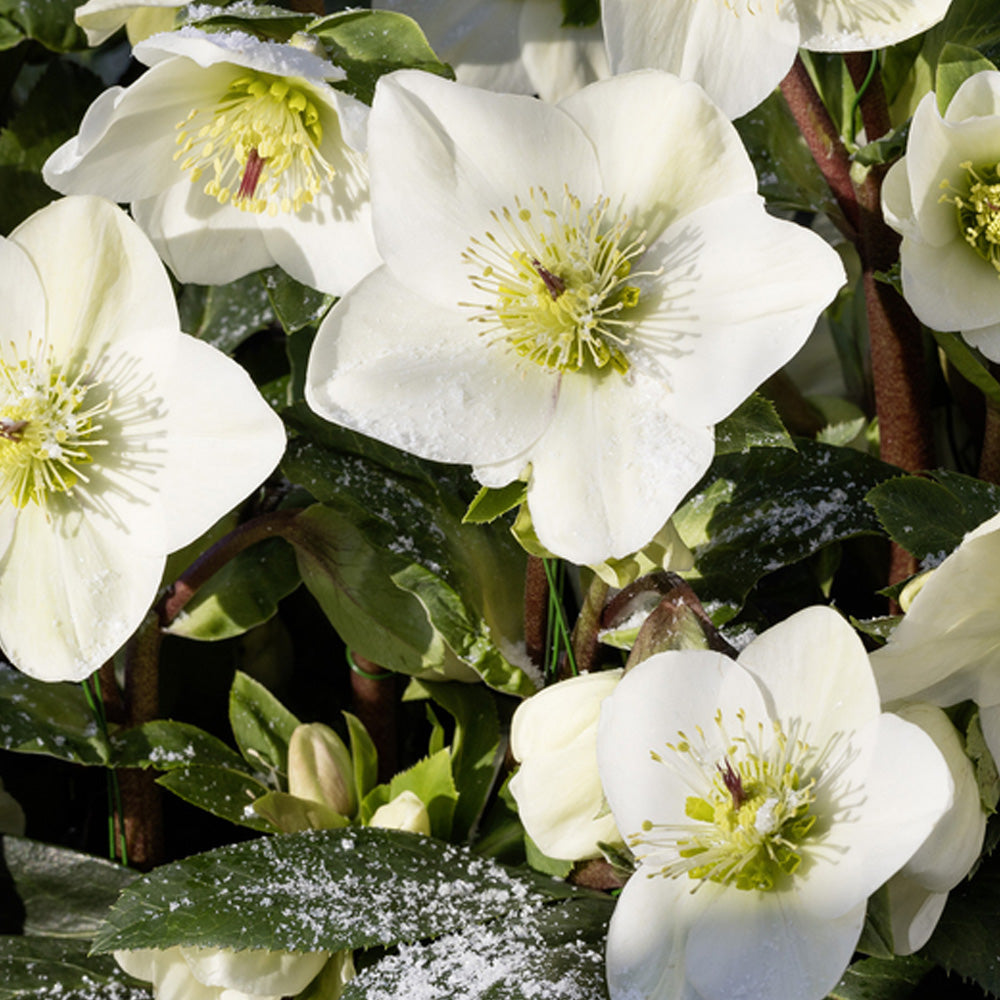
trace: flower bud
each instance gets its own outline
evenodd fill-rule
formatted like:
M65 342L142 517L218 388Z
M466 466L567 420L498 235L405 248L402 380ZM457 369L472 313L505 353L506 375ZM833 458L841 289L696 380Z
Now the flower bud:
M333 730L321 723L301 724L293 732L289 742L288 759L288 790L291 795L321 803L347 817L353 816L357 808L352 758L345 744Z
M397 795L389 802L379 807L372 816L369 826L419 833L429 836L431 831L429 814L423 801L412 791L406 790Z

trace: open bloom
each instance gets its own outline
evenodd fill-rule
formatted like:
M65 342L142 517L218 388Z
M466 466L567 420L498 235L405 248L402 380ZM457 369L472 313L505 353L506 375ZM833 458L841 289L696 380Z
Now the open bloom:
M532 526L543 548L583 565L626 556L649 542L712 460L712 425L733 410L760 382L793 355L844 278L838 256L820 237L767 215L756 191L756 175L735 131L698 87L652 70L595 83L556 105L474 89L408 70L380 79L371 114L369 136L376 241L385 262L333 307L318 333L307 372L306 399L321 416L434 460L472 464L478 481L495 488L526 477Z
M159 587L167 553L193 541L264 479L278 461L284 447L284 428L241 367L209 345L181 333L170 280L148 241L126 215L103 199L80 197L60 200L37 212L0 243L0 289L7 310L0 352L0 644L15 667L43 680L77 680L86 677L118 649L141 622Z
M498 91L538 95L545 101L558 101L586 85L610 75L601 27L564 26L561 0L375 0L372 7L392 10L411 16L418 22L438 55L452 65L460 83Z
M619 827L639 859L638 869L626 885L612 917L607 946L607 971L612 1000L728 1000L734 996L783 1000L819 1000L835 985L850 959L864 923L867 897L911 858L952 803L952 784L947 765L931 739L918 727L880 710L877 691L863 646L851 628L831 609L809 608L755 638L735 660L705 650L658 653L630 670L602 708L597 752L604 789Z
M344 74L320 57L297 46L263 42L242 33L207 33L187 28L154 36L134 47L134 57L152 68L129 87L110 87L89 107L77 135L54 152L42 169L47 184L64 193L99 194L119 202L131 202L133 215L180 281L218 285L276 263L298 280L333 294L341 294L378 263L371 232L364 145L366 106L327 83Z
M971 76L958 88L942 117L934 93L925 96L914 114L905 156L888 171L881 191L886 221L903 236L900 252L903 294L916 315L924 323L937 330L960 330L964 338L991 360L1000 362L1000 72L988 71Z
M173 0L143 0L137 3L133 0L88 0L74 11L74 20L85 31L89 45L98 46L121 27L125 26L130 43L134 45L150 35L173 28L175 14L180 5Z
M985 741L995 761L1000 761L1000 623L996 614L1000 601L1000 577L996 570L1000 556L1000 515L994 516L966 535L960 546L929 575L886 645L872 654L872 662L881 695L884 702L923 701L945 708L966 700L974 700L980 706L980 720Z
M974 768L954 727L942 710L925 702L900 706L895 714L920 727L933 739L948 765L955 788L954 803L939 821L932 833L917 852L887 884L893 947L896 954L913 954L928 941L943 911L949 893L968 873L980 855L986 831L986 815L982 807Z
M701 84L730 117L742 115L762 102L789 71L799 47L820 52L844 52L882 48L913 36L943 19L951 0L711 0L705 3L688 0L602 0L603 21L613 73L648 67L662 68Z
M601 856L600 843L622 843L614 820L607 808L597 767L596 744L598 718L602 702L614 690L623 675L621 669L581 675L552 685L522 702L513 715L510 738L511 753L520 765L509 786L526 832L543 853L553 858L577 861Z

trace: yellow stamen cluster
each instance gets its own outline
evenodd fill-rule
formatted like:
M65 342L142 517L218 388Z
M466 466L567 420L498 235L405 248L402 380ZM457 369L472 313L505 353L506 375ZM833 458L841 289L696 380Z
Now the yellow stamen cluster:
M460 305L482 310L472 319L487 326L483 333L512 347L519 355L547 369L565 372L611 368L623 374L630 366L626 351L635 320L628 315L639 303L642 291L638 280L660 271L633 272L633 264L646 250L644 233L635 233L628 217L611 209L608 198L600 198L588 209L567 189L557 210L543 189L530 189L527 201L515 198L515 207L491 212L498 231L487 231L484 239L473 238L462 259L477 270L468 276L473 287L489 296L487 303L464 302Z
M680 742L666 744L669 757L653 752L653 759L681 772L689 786L701 794L686 798L685 811L691 823L659 824L647 820L628 840L632 849L649 848L662 863L653 874L672 878L686 874L700 883L707 880L746 890L772 890L796 870L802 861L801 846L817 820L810 810L815 798L814 770L819 760L814 748L796 735L794 725L790 735L775 721L769 734L762 724L748 732L743 711L736 713L740 731L734 736L729 735L720 712L714 717L725 753L718 755L719 739L709 742L699 727L693 739L679 732Z
M946 179L941 186L944 192L939 200L955 205L960 229L963 237L976 252L980 256L994 267L1000 277L1000 179L999 164L976 167L968 161L959 165L969 176L969 187L966 195L955 189Z
M79 483L90 482L80 467L92 463L91 449L108 443L99 437L101 426L97 419L111 407L110 396L94 402L92 395L97 387L88 380L86 370L69 380L41 347L29 352L33 357L9 361L14 344L10 344L6 357L0 357L0 497L22 508L32 501L44 507L52 494L69 492Z
M203 191L223 204L230 202L241 209L275 216L280 212L297 212L312 201L335 172L319 152L323 133L319 112L302 87L285 78L249 70L230 84L225 94L213 108L192 110L186 119L178 124L177 151L174 157L195 183L210 175Z

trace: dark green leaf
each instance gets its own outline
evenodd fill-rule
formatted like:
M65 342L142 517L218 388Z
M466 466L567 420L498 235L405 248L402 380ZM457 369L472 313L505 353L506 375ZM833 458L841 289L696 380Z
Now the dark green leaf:
M288 543L278 538L265 540L240 553L204 584L167 630L171 633L193 639L214 641L239 635L268 620L276 613L279 601L295 590L301 582L294 551Z
M501 488L482 487L472 501L462 519L463 523L480 524L490 523L525 501L527 494L527 483L517 480Z
M0 0L0 45L8 48L15 35L38 41L48 49L58 52L65 52L86 47L85 36L75 23L73 15L75 9L79 4L78 0L31 0L30 4L21 0Z
M6 664L0 663L0 746L8 750L49 755L76 763L96 765L108 763L111 751L100 731L80 685L71 683L47 683L30 678Z
M892 130L883 137L860 148L852 157L854 161L865 166L871 166L891 163L900 158L905 152L908 139L910 124L909 120L899 128Z
M288 743L294 730L300 723L263 685L242 672L237 672L230 692L229 716L235 739L244 756L253 766L267 768L283 774L287 771Z
M355 784L359 801L364 798L377 782L377 750L362 722L355 715L345 712L343 714L348 730L351 756L353 764Z
M88 956L86 948L75 942L41 937L0 937L0 1000L131 1000L150 1000L151 991L125 974L110 955Z
M297 951L337 950L407 942L459 930L496 919L513 920L544 908L548 898L530 877L509 871L460 847L412 834L369 827L278 835L226 847L162 867L125 889L95 943L95 951L188 945Z
M585 27L596 25L600 19L600 0L560 0L563 14L562 27Z
M333 62L347 71L347 79L341 86L367 104L371 103L377 81L384 74L403 68L419 69L453 79L452 69L438 59L416 22L403 14L382 10L356 10L331 15L310 25L309 32L319 37L326 47Z
M252 809L253 801L273 791L267 785L243 772L224 767L192 765L174 768L157 779L157 783L187 802L232 823L262 832L272 831L272 825Z
M240 756L219 739L191 724L166 720L155 720L136 727L115 733L111 740L115 767L152 767L164 771L191 765L204 765L224 767L239 771L247 771L247 766Z
M269 326L275 321L266 289L256 272L224 285L213 286L185 285L179 298L179 307L182 329L228 354L256 332Z
M992 375L977 354L968 345L959 333L932 331L934 338L950 361L965 379L982 391L991 405L1000 408L1000 385Z
M908 1000L925 975L933 968L933 964L922 957L908 956L891 958L868 958L854 963L846 972L842 980L829 995L830 1000Z
M22 838L7 836L2 839L3 860L13 879L16 890L25 908L24 934L60 938L93 938L119 893L137 877L135 873L107 860Z
M274 5L262 4L253 5L244 3L239 5L237 11L223 7L218 13L208 13L203 4L191 4L188 9L199 16L186 18L182 23L195 25L206 31L241 31L268 40L285 42L295 33L304 29L311 20L309 15L296 13Z
M318 324L335 300L335 296L326 294L301 283L292 278L280 268L276 267L258 273L263 282L271 306L278 320L287 333L291 334L310 324Z
M987 814L993 814L1000 799L1000 774L985 740L978 711L970 719L965 736L965 749L974 766L980 799L984 810Z
M716 455L736 453L747 453L752 447L775 447L795 450L795 445L783 424L772 402L758 393L753 393L736 411L715 426L715 443Z

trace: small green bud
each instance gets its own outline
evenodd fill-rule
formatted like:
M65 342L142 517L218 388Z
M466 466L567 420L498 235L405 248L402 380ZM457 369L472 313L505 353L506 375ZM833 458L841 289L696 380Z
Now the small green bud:
M334 731L322 723L300 724L293 732L289 742L288 759L288 790L291 795L323 804L345 817L352 817L358 808L353 773L353 763L349 750Z

